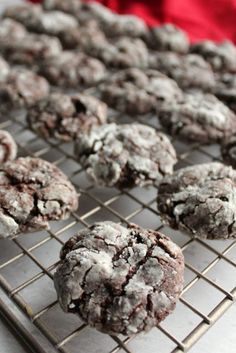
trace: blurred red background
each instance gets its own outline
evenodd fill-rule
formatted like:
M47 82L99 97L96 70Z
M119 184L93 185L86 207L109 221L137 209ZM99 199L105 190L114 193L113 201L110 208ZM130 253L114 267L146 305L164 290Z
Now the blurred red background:
M170 22L175 24L186 31L189 35L191 40L195 41L208 38L218 41L226 39L230 39L236 43L236 0L136 0L132 1L126 0L97 0L101 3L118 13L125 14L134 14L144 19L149 25L153 25L161 23ZM40 0L32 0L32 2L40 2Z

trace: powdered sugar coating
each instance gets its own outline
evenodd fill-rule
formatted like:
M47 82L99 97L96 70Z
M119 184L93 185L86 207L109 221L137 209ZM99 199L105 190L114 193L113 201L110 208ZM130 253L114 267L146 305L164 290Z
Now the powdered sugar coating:
M178 170L171 176L165 177L161 182L158 188L158 208L164 219L171 226L185 231L203 238L216 239L236 238L236 172L235 170L220 163L213 162L204 164L196 165Z
M47 96L49 92L49 85L47 81L43 77L39 76L31 71L21 68L12 69L5 82L0 82L0 95L1 109L15 109L27 107L35 103L39 100Z
M197 88L208 91L208 92L214 88L215 84L215 79L214 74L210 65L200 56L195 54L181 55L177 53L171 52L158 52L149 56L149 65L151 68L159 70L175 80L181 88L185 89L192 88Z
M15 159L17 154L17 147L15 142L12 136L8 132L4 130L0 130L0 164L4 163L8 161L11 161Z
M93 85L104 79L106 74L106 70L104 65L98 60L94 58L88 56L81 52L63 51L60 56L56 56L44 61L40 67L39 72L48 79L51 84L67 88L69 87L73 88L77 88L81 85L87 85L85 86Z
M110 107L129 114L145 114L159 109L162 104L169 101L174 100L182 96L182 93L177 84L171 79L159 72L154 70L141 70L137 68L131 68L119 72L113 75L102 84L100 85L100 89L102 98Z
M10 72L10 68L7 62L0 56L0 82L4 82L7 78Z
M5 237L17 234L21 232L34 231L50 227L47 221L63 219L67 218L71 212L77 209L78 205L78 197L74 188L67 178L57 167L46 161L36 158L27 157L25 158L19 158L14 161L6 163L0 166L0 236Z
M71 96L59 93L52 93L44 99L40 101L29 110L27 114L27 119L30 127L45 138L54 137L60 140L67 141L75 139L80 133L89 131L92 127L106 123L107 117L107 108L106 104L91 96L83 94L76 94Z
M156 132L153 128L140 124L127 124L123 125L109 124L105 124L93 129L86 135L79 135L75 147L75 155L78 160L84 167L86 171L95 183L108 186L131 187L138 185L142 186L152 184L161 179L164 175L172 173L174 164L176 163L176 154L174 149L168 138L162 133Z
M159 113L160 122L167 130L172 135L176 135L185 139L205 143L210 143L222 140L236 131L236 115L214 96L209 94L196 93L194 94L185 94L181 99L174 101L162 106Z
M155 326L169 314L174 308L182 289L184 261L181 251L170 239L158 232L144 229L133 224L126 228L121 225L111 222L99 222L89 228L81 231L64 245L61 252L61 262L54 276L54 282L58 295L59 303L64 311L78 314L83 321L103 332L115 335L120 334L129 335L148 330Z

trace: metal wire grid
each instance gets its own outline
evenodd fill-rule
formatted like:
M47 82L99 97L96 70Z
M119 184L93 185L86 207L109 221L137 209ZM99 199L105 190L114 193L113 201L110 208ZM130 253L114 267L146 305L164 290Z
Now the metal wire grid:
M80 208L67 221L51 222L51 230L31 234L23 234L12 239L4 239L0 241L0 284L13 303L17 305L48 340L56 350L65 353L113 353L117 352L140 353L148 352L173 353L187 351L219 318L230 306L236 298L235 280L236 276L236 241L210 241L189 237L183 233L174 231L161 223L156 207L157 186L145 190L138 187L133 189L99 188L90 183L83 170L73 157L72 144L63 144L53 140L44 141L28 129L22 114L15 114L11 119L1 117L0 128L4 128L13 134L18 144L20 156L30 155L43 158L56 164L66 173L76 187L80 196ZM63 313L58 305L52 281L53 273L58 263L58 256L61 245L81 228L100 220L111 220L126 223L135 222L142 226L161 230L181 246L185 256L185 287L176 310L160 325L145 335L139 335L127 338L122 336L116 337L105 335L93 330L81 322L77 316ZM178 153L178 167L219 159L219 148L214 145L206 147L195 144L187 145L175 139L172 141ZM146 116L138 120L159 129L156 117ZM117 120L122 123L132 120L127 117L116 116Z

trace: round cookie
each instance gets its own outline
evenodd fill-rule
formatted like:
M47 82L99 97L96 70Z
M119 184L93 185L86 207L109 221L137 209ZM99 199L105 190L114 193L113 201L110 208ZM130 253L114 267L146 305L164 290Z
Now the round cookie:
M171 52L161 52L150 55L149 60L149 67L158 70L162 72L176 81L181 88L185 89L194 88L198 88L202 90L208 91L213 89L215 85L215 79L214 74L210 65L200 56L196 54L181 55L177 53Z
M25 37L27 33L27 31L25 27L20 23L12 19L8 18L4 18L0 20L0 50L4 49L6 45L7 48L12 43L22 42Z
M189 49L189 40L186 33L177 27L172 24L165 24L165 25L154 27L150 30L149 42L151 47L156 50L163 51L171 51L179 53L187 53Z
M97 50L96 56L105 63L105 65L112 67L121 68L133 67L144 68L148 68L148 63L149 57L148 50L145 43L140 39L137 38L121 37L113 44L108 43Z
M55 10L61 11L72 14L76 14L79 10L80 11L82 5L80 0L44 0L42 5L44 9L48 11Z
M104 26L104 30L108 37L125 36L136 38L141 37L143 38L147 36L148 31L148 27L146 25L144 21L136 16L130 15L118 15L114 14L114 18L113 21L107 21Z
M10 72L10 68L7 62L0 56L0 82L2 82L6 81L7 78Z
M28 107L33 104L35 104L38 100L42 99L48 95L50 87L48 83L44 78L39 76L31 71L21 68L12 69L5 82L0 82L0 98L1 110L8 110Z
M66 242L61 251L61 261L54 275L54 283L62 309L66 312L78 314L83 321L102 332L114 335L130 335L149 330L163 320L174 309L183 287L183 281L184 259L180 248L164 235L156 231L144 229L134 224L127 227L111 222L101 222L95 224L88 229L83 230Z
M107 108L106 104L91 96L83 94L76 94L72 96L59 93L52 93L45 98L34 105L27 113L27 120L31 128L45 138L54 137L60 140L67 141L75 139L80 133L84 133L90 130L93 126L97 126L106 123L107 117Z
M8 161L11 161L15 159L17 154L17 146L12 136L8 132L4 130L0 130L0 165Z
M179 88L176 82L157 71L153 70L141 70L137 68L130 68L125 70L120 71L112 76L102 84L99 87L102 99L112 108L117 109L118 111L134 115L139 114L144 114L157 110L164 103L178 98L182 96L182 92Z
M98 60L94 58L88 56L81 52L63 51L60 56L56 56L47 60L43 62L39 69L40 74L46 77L51 84L67 88L77 88L81 85L90 86L95 84L104 79L106 75L106 70L104 65Z
M72 16L63 12L59 11L52 11L44 12L41 6L37 5L23 4L24 5L12 6L8 7L4 13L4 16L11 18L21 23L29 30L38 33L44 33L49 35L53 35L57 36L62 32L72 28L78 27L78 23L76 19Z
M5 237L17 234L23 232L35 231L48 228L50 220L57 220L67 218L71 212L76 210L78 206L78 197L76 191L73 186L64 174L54 165L41 159L35 158L28 157L24 158L19 158L14 161L6 163L0 166L0 237Z
M227 72L222 73L216 74L216 83L214 91L214 94L221 100L232 110L236 113L236 74L231 73Z
M161 123L171 135L180 137L190 141L195 141L203 143L209 143L218 142L231 135L236 131L236 116L231 110L214 96L209 94L203 94L194 92L196 94L186 94L178 100L169 102L161 107L158 115Z
M190 234L209 239L227 239L236 237L236 171L232 168L216 162L215 162L183 168L174 172L172 176L165 177L161 182L158 188L158 208L163 218L171 227L182 230Z
M231 71L236 72L236 48L233 43L229 41L225 41L220 43L215 43L209 40L207 40L191 45L191 52L198 54L203 56L205 60L209 62L212 66L215 71Z
M96 184L107 186L130 187L138 185L142 186L155 183L161 179L165 175L172 173L173 167L177 160L175 151L167 136L146 125L138 124L127 124L123 125L109 124L105 124L101 126L93 129L86 135L80 134L75 145L75 156L85 169L87 173Z
M224 162L231 165L232 167L236 169L236 135L232 135L227 139L225 139L221 145L221 152Z

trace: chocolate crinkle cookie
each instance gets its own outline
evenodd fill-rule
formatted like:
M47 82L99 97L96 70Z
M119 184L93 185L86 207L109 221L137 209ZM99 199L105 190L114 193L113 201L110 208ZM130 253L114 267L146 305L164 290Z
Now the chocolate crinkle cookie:
M0 22L0 51L4 57L15 64L29 65L33 65L40 61L60 54L62 50L61 44L58 38L50 36L45 35L31 34L25 30L24 35L20 36L14 35L14 31L21 25L13 20L9 19L5 19Z
M8 17L13 19L21 23L29 30L38 33L44 33L50 35L59 35L61 32L66 31L71 28L74 28L78 26L77 20L72 16L63 12L59 11L54 11L44 12L41 6L37 5L24 4L16 6L8 6L4 13L4 17Z
M57 167L50 163L37 158L25 157L27 158L19 158L12 162L8 162L0 166L0 236L5 237L17 234L23 232L36 231L42 229L47 229L49 226L48 221L55 220L65 219L69 216L71 212L76 210L78 206L78 196L73 186L67 178Z
M42 5L45 10L56 10L61 11L72 14L76 14L81 9L82 3L80 0L44 0Z
M149 44L153 49L161 51L171 51L184 54L188 52L189 48L189 40L187 34L179 28L175 26L172 24L165 24L165 25L154 27L151 29L149 34L148 39Z
M61 251L61 261L54 275L54 283L62 309L66 312L78 314L83 321L100 331L114 335L131 335L143 331L147 331L154 327L168 315L172 312L181 293L183 286L184 259L180 248L163 234L156 231L144 229L134 224L125 227L116 223L107 221L93 224L89 229L83 230L66 242Z
M231 73L227 72L223 72L225 73L220 73L216 74L216 83L214 91L214 94L221 100L232 110L236 113L236 74Z
M221 145L221 152L224 162L231 165L232 167L236 169L236 135L233 135L223 141Z
M11 161L15 159L17 154L17 146L11 134L4 130L0 130L0 165L8 161Z
M97 59L91 57L81 52L65 51L59 55L44 61L41 65L39 69L40 74L46 77L51 84L67 88L77 88L81 85L82 86L90 86L95 84L104 79L106 75L106 70L104 65Z
M65 49L74 49L78 48L87 53L96 56L98 51L102 48L108 45L107 39L104 33L100 28L98 22L91 20L83 26L81 26L78 28L73 28L63 32L59 37L62 44Z
M185 89L192 88L197 88L208 91L213 89L215 85L215 79L214 74L211 67L201 56L194 54L181 55L177 53L171 52L159 52L154 54L150 54L149 61L149 67L160 71L164 73L175 80L181 88Z
M114 44L108 43L100 48L97 52L96 56L105 63L105 65L112 67L121 68L134 67L143 68L147 68L148 66L149 57L148 50L145 44L142 40L137 38L122 37L117 40Z
M225 41L221 43L215 43L209 40L207 40L191 45L191 52L196 53L203 56L212 66L215 71L229 71L236 72L236 48L233 43L229 41Z
M35 103L39 100L47 96L49 92L49 84L43 77L39 76L31 71L21 68L16 68L11 70L11 71L4 82L0 82L0 98L1 110L19 109L28 107Z
M220 163L214 162L196 165L178 170L171 176L165 177L161 182L158 189L158 208L163 218L171 227L185 231L190 234L209 239L224 239L236 237L236 197L236 171L230 167Z
M31 128L45 138L53 137L65 141L69 141L74 139L81 133L89 131L92 127L106 123L107 115L107 108L106 104L91 96L83 94L76 94L72 96L59 93L52 93L28 110L27 117L28 122Z
M0 56L0 82L4 82L7 78L10 72L10 68L7 62Z
M162 106L159 111L159 118L161 123L171 135L175 135L190 141L195 141L203 143L210 143L219 142L236 131L236 115L225 105L214 96L210 94L203 94L199 92L184 95L179 99L174 101L174 100Z
M80 134L76 142L75 149L75 156L85 169L87 173L96 184L107 186L130 187L138 185L143 186L155 183L161 179L164 175L172 173L173 167L177 160L175 151L167 136L150 127L140 124L132 124L118 125L114 124L105 124L99 127L93 129L87 134Z
M137 68L130 68L119 72L110 77L110 78L100 85L99 90L100 90L102 99L112 108L114 108L121 112L132 114L145 114L159 109L162 104L169 101L174 100L182 96L182 92L176 83L176 82L156 70L141 70Z

